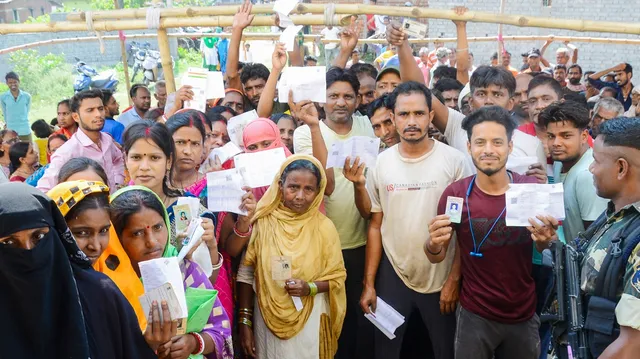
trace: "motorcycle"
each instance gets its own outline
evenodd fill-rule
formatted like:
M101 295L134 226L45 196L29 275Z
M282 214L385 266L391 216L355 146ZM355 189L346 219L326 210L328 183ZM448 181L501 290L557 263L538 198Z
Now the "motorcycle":
M75 59L77 62L75 66L76 73L78 73L74 81L74 92L76 93L90 89L103 89L115 92L119 82L116 78L114 70L109 70L99 73L92 67L87 65L87 64L76 57Z
M137 75L140 71L144 72L143 64L147 55L147 51L150 47L150 43L146 42L141 45L136 42L132 42L130 49L130 53L128 59L131 59L132 63L129 63L129 66L133 68L133 74L131 78L131 82L135 82L134 80Z

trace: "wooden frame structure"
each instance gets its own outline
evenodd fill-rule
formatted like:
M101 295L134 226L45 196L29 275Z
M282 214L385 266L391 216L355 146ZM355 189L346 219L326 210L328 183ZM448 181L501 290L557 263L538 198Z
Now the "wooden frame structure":
M458 15L452 10L447 10L413 7L401 7L355 4L304 4L300 3L294 9L290 17L295 24L306 25L344 24L354 15L377 14L398 17L441 19L509 25L521 27L531 27L561 29L585 32L586 31L640 35L640 23L612 22L549 18L471 11ZM57 22L25 24L0 24L0 35L16 33L83 31L88 30L88 23L92 24L92 31L102 32L122 30L140 30L151 29L146 20L148 9L123 9L119 10L71 13L67 17L67 21ZM157 33L162 65L166 68L172 68L167 29L190 26L223 27L233 25L233 16L239 11L239 5L195 8L173 8L156 10L160 17ZM273 5L255 5L251 11L256 15L251 26L275 26L275 15L273 15ZM175 92L175 81L170 71L165 74L168 92ZM494 37L485 41L495 41ZM510 37L503 37L505 41Z

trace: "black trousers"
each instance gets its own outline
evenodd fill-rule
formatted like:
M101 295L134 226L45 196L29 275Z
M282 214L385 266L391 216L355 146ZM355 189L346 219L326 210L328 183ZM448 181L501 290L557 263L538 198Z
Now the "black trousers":
M376 329L364 316L364 312L360 309L359 302L363 287L365 252L365 246L357 248L342 251L347 275L345 284L347 304L346 314L341 334L338 343L338 348L335 359L371 359L373 356L373 334Z
M540 323L537 313L528 321L515 324L505 324L486 319L466 310L458 305L457 316L458 327L456 332L455 347L455 359L538 359L540 352L540 341L538 331Z
M438 359L454 359L454 339L456 324L454 314L442 315L440 311L440 292L427 294L419 293L407 287L397 275L384 253L378 271L376 286L377 295L405 317L405 323L395 331L396 338L392 340L388 339L383 333L376 329L375 334L375 359L400 359L403 345L410 347L415 351L417 346L422 346L424 358L431 357ZM427 331L428 338L416 338L414 333L407 333L408 324L411 320L411 313L418 314ZM414 343L409 343L404 339L412 336ZM433 356L429 352L432 346ZM420 340L417 344L414 340Z

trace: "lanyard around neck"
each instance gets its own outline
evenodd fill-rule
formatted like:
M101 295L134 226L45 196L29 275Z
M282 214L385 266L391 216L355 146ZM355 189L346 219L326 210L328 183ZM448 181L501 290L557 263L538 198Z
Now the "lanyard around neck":
M506 211L506 203L505 206L479 244L477 243L472 223L471 211L470 206L469 198L473 188L475 182L476 176L474 175L467 190L466 195L466 199L468 219L471 234L474 247L473 251L469 253L472 257L481 258L484 256L480 251L481 247L487 239L499 221ZM509 172L507 172L511 184L513 181L512 174Z

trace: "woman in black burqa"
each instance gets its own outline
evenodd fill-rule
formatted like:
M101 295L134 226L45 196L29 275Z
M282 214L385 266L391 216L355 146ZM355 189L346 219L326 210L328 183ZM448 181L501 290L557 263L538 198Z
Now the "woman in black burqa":
M68 359L157 358L143 337L133 309L115 285L107 276L92 269L90 261L78 247L55 203L39 191L25 184L0 184L0 358L63 358Z

